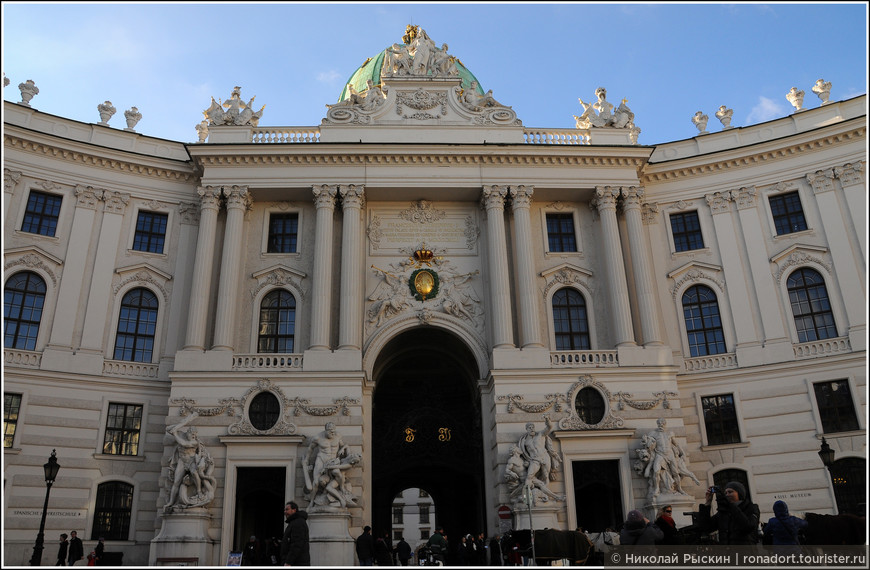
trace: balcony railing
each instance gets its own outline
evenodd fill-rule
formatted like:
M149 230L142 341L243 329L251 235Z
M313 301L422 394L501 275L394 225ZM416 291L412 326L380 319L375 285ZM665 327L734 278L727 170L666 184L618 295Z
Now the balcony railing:
M121 376L143 378L157 378L159 374L159 365L155 364L113 360L105 360L103 364L103 374L111 376Z
M300 354L235 354L233 357L232 369L236 371L277 370L301 369L303 364L303 356Z
M10 349L4 349L4 362L6 366L14 366L40 369L42 353L40 352Z
M844 337L829 339L798 344L793 346L796 359L813 358L835 354L851 352L851 347L848 338Z
M617 351L613 350L600 350L598 351L559 351L551 352L551 365L559 367L577 368L588 367L619 367Z
M586 145L590 144L590 137L588 131L581 131L574 129L542 129L524 128L524 143L529 144L575 145Z
M258 127L253 129L252 143L320 143L320 127ZM589 132L575 129L552 129L524 128L523 135L525 144L572 145L586 145L590 144Z
M732 353L722 354L684 359L684 364L686 372L706 371L720 369L729 369L737 367L737 360L736 355Z

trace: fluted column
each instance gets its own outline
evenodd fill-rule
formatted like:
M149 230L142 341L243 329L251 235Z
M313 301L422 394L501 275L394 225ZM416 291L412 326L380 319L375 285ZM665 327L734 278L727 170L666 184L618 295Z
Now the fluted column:
M513 347L511 315L511 309L505 227L504 222L504 202L508 191L506 186L493 186L483 187L482 199L487 215L487 242L490 284L491 318L489 319L492 329L493 348Z
M211 287L211 277L213 265L217 219L220 206L220 187L198 187L197 192L201 199L200 204L200 217L191 288L191 294L189 302L187 332L184 349L205 349L205 336Z
M618 188L607 186L596 187L596 196L595 203L599 213L602 226L604 254L607 277L607 288L610 298L616 346L631 345L635 344L631 321L630 306L621 245L616 214L616 202L620 192Z
M360 238L361 218L361 211L364 204L364 187L360 185L339 186L339 191L342 199L343 221L341 259L341 288L339 338L339 350L360 350L362 341L362 307L364 276L362 274L362 242Z
M540 331L541 320L539 313L538 295L536 295L534 279L535 269L532 247L532 242L530 212L530 204L534 189L530 186L515 186L510 189L514 219L515 244L517 257L516 278L517 290L520 301L520 346L525 347L543 347Z
M633 186L621 188L621 192L628 233L631 256L639 307L639 314L641 322L641 332L644 345L661 345L660 328L654 293L651 286L653 279L647 246L647 241L644 237L643 224L641 212L641 203L644 193L643 188Z
M313 187L314 200L316 208L315 242L312 299L310 350L330 350L329 341L330 308L333 244L333 214L337 190L336 186L320 185Z
M226 202L227 213L221 264L215 325L214 350L233 350L233 337L236 326L236 315L238 304L239 273L240 275L244 224L244 215L250 199L247 186L233 186L223 187L223 192Z

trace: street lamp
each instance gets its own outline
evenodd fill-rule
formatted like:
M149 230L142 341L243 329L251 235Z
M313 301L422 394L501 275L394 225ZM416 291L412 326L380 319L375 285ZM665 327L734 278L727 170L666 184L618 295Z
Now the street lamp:
M44 530L49 499L50 491L60 469L56 456L56 450L53 449L47 463L43 464L46 486L47 486L44 505L42 513L40 525L36 540L32 557L30 561L31 566L41 566L42 553L44 548Z
M835 452L827 443L825 438L823 437L820 449L818 453L824 466L830 471L832 470L832 466L834 462Z

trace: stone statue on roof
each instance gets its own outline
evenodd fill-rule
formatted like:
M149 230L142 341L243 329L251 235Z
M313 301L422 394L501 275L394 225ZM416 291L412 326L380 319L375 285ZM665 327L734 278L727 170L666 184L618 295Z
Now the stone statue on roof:
M613 105L606 100L607 90L603 87L598 87L595 92L597 101L593 103L586 103L580 97L578 100L585 111L579 116L574 116L576 123L576 128L583 129L607 127L614 128L634 128L634 114L626 104L628 99L624 99L614 113Z

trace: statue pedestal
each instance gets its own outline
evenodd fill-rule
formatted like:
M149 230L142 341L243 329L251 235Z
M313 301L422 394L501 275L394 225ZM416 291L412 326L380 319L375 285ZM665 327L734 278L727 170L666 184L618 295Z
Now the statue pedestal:
M684 512L698 511L698 504L691 496L672 493L662 493L650 499L643 505L642 512L650 521L654 521L656 518L660 509L667 505L671 505L672 509L672 517L678 529L692 524L692 519L690 515L684 515Z
M213 548L213 541L209 539L208 532L210 516L206 508L199 507L187 509L179 512L163 514L161 530L151 542L149 557L149 566L156 566L168 564L176 565L182 561L186 562L190 565L221 565L222 561L211 559Z
M354 557L355 543L349 532L351 515L346 512L309 512L308 524L309 528L309 540L311 563L316 566L337 567L345 567L357 565Z
M527 530L531 528L535 530L542 530L546 528L553 529L559 528L557 514L565 509L561 506L554 505L542 506L533 506L531 509L531 520L530 522L529 510L524 503L519 503L514 506L514 530Z

